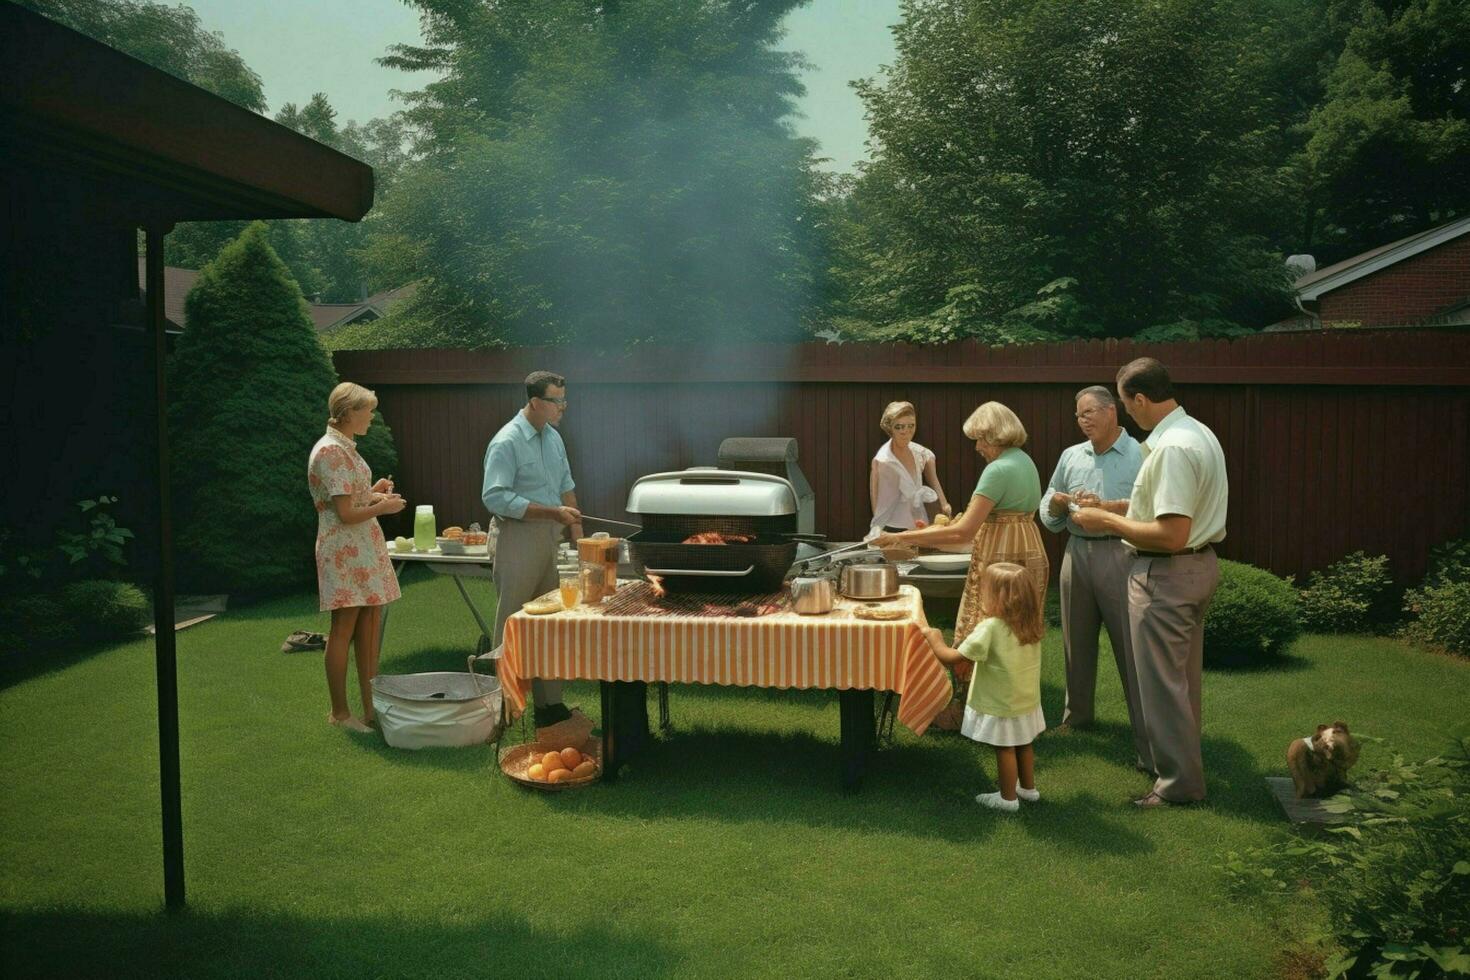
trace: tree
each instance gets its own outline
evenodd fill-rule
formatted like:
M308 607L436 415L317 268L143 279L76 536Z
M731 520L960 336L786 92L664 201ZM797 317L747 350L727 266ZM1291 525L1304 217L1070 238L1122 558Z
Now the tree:
M260 593L305 584L312 579L316 517L305 496L305 455L324 430L327 398L337 379L308 317L302 293L270 246L265 225L256 222L205 267L186 301L188 323L170 363L170 433L177 500L179 579L195 591Z
M205 30L195 12L182 4L174 6L142 0L17 0L20 4L136 58L246 108L262 113L267 109L260 78L245 64L239 53L227 47L220 33Z
M366 252L382 279L421 282L415 298L373 329L379 340L420 345L473 347L566 341L608 345L726 337L779 339L797 336L814 312L823 273L814 189L821 183L809 142L794 137L787 122L800 89L794 56L774 50L782 19L800 0L689 3L684 0L514 0L493 4L414 0L423 15L426 45L397 48L385 63L409 69L435 68L443 77L410 97L405 122L417 131L420 160L405 165Z
M1300 248L1317 253L1320 265L1402 237L1470 212L1470 4L1453 0L1333 0L1333 22L1347 25L1344 42L1327 78L1325 97L1311 113L1305 129L1309 137L1300 160L1307 192L1306 226Z
M861 173L846 208L838 261L839 315L872 333L933 342L972 336L999 342L1047 336L1127 335L1165 323L1188 336L1239 331L1284 297L1283 263L1267 236L1288 200L1275 131L1283 108L1265 84L1273 63L1260 47L1267 9L1243 0L1163 0L1148 5L1102 0L1043 5L1024 0L906 0L896 34L898 57L884 82L857 82L869 119L875 158Z

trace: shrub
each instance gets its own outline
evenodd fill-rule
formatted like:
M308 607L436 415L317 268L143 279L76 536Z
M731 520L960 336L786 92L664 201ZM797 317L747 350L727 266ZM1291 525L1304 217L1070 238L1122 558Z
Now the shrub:
M65 612L84 640L115 640L129 638L139 633L152 619L151 602L142 590L131 584L107 580L85 580L66 586L62 591L60 599Z
M1414 616L1402 633L1408 640L1462 655L1470 655L1470 580L1426 586L1418 590L1411 590L1405 597L1405 610Z
M1311 572L1306 589L1301 590L1299 610L1302 628L1309 631L1339 633L1367 632L1392 618L1397 609L1387 556L1370 557L1360 550L1321 571Z
M13 653L64 648L78 642L80 631L57 598L48 595L35 594L10 597L0 601L0 635L5 636L5 647Z
M1207 612L1205 620L1204 655L1207 662L1218 665L1235 665L1253 662L1278 653L1300 634L1296 592L1289 581L1262 569L1243 563L1221 560L1219 584Z
M1356 785L1324 804L1347 820L1323 835L1306 838L1294 836L1269 846L1229 853L1221 867L1235 890L1249 894L1291 896L1296 888L1311 889L1314 903L1325 909L1339 957L1328 965L1329 976L1443 976L1470 972L1470 839L1470 738L1462 731L1441 756L1410 765L1397 755L1389 767L1357 778Z
M1470 582L1470 537L1448 541L1432 549L1427 573L1424 582L1425 587L1461 582Z
M177 490L177 545L179 580L198 592L270 592L310 583L314 578L313 548L317 519L308 496L305 474L308 451L325 430L328 396L337 379L312 325L301 291L267 241L264 226L255 223L205 267L186 301L189 328L180 338L170 365L173 395L170 410L174 486Z

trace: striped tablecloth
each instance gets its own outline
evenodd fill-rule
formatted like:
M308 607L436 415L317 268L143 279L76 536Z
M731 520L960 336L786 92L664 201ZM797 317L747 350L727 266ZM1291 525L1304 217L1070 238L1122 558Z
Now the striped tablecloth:
M920 594L912 586L902 586L897 603L908 607L904 619L886 622L855 619L852 609L861 604L840 598L832 614L806 617L789 611L754 618L673 616L603 615L599 608L584 606L540 617L518 612L507 619L499 673L503 690L517 713L524 710L531 679L670 682L809 689L872 689L899 693L898 721L920 735L951 698L950 680L919 632L926 624Z

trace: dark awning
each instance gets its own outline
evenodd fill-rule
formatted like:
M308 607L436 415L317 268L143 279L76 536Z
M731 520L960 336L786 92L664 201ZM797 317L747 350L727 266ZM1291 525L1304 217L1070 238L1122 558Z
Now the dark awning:
M23 160L33 167L61 169L92 185L88 210L95 219L134 222L306 217L358 220L372 207L374 175L370 166L10 2L0 4L0 151L10 167Z

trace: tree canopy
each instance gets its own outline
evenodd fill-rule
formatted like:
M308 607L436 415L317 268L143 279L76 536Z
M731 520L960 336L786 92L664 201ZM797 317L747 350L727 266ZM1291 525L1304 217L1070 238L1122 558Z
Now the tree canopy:
M408 308L373 328L379 342L471 347L565 341L617 344L708 338L796 338L814 313L822 276L815 202L819 181L810 141L795 137L788 122L799 87L796 56L776 50L782 17L801 0L694 3L689 0L514 0L468 5L457 0L413 0L423 14L426 45L396 48L386 62L406 69L437 68L444 76L412 96L407 118L422 134L419 161L406 164L367 255L383 279L421 282Z

